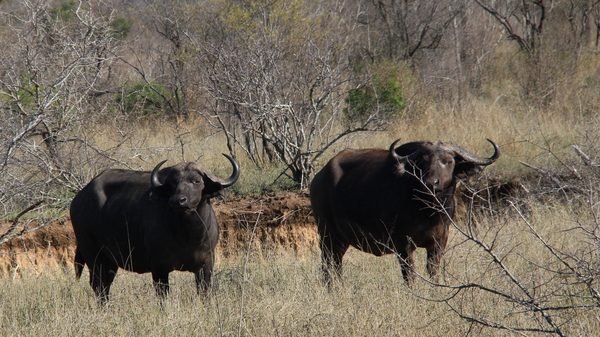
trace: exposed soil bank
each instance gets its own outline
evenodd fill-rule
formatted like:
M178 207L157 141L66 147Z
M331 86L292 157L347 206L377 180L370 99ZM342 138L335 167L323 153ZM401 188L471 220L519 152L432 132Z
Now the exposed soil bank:
M217 249L217 256L225 258L245 251L251 241L253 250L270 250L281 248L294 251L299 254L318 250L318 236L311 210L308 192L279 192L272 196L253 196L240 199L228 198L213 199L213 204L221 229L219 243ZM12 275L24 270L39 272L49 268L72 268L75 248L75 238L69 218L57 220L45 227L0 245L0 277ZM473 203L485 207L502 207L507 197L517 195L523 186L518 182L486 181L485 186L473 187L471 191L479 191L475 197L464 185L458 187L456 194L456 209L455 218L459 223L463 221L467 203ZM0 233L4 233L11 224L0 224Z
M236 200L219 199L212 202L222 230L217 251L218 256L226 257L240 252L247 248L252 236L253 249L271 249L279 247L293 250L300 253L317 247L317 231L311 214L308 194L299 192L282 192L274 196L257 196ZM75 239L70 220L66 218L57 220L45 227L0 245L0 277L13 276L24 270L39 272L49 269L64 268L72 268L75 248ZM10 224L0 224L0 233L4 233Z

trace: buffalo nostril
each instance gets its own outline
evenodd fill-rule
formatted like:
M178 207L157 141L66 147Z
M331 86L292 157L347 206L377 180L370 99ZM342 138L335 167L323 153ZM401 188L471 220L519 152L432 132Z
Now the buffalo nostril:
M181 210L190 209L190 201L188 197L184 195L178 194L171 196L169 200L169 206L172 208L177 210L177 209Z
M185 203L186 205L187 199L185 196L180 196L179 200L178 201L179 205L182 205L182 207Z
M187 197L183 195L175 195L171 197L169 202L172 208L173 207L185 207L188 201Z

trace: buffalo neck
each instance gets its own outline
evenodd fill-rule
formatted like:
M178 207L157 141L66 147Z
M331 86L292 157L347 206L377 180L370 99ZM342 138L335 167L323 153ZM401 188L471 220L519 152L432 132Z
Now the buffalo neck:
M195 210L183 213L184 212L175 212L175 223L173 229L175 231L180 232L191 241L200 241L207 237L207 233L211 228L212 225L217 223L216 218L209 199L203 199Z
M422 182L412 176L408 185L412 190L412 198L411 203L413 203L413 209L418 210L422 210L426 207L431 209L430 216L436 213L440 213L439 206L443 205L447 213L451 216L453 215L454 201L454 193L456 186L456 180L454 179L449 186L442 191L435 192L435 195L424 186Z

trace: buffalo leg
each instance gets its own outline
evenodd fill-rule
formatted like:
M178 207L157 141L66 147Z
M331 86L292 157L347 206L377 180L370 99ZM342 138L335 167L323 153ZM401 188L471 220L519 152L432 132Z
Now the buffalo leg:
M342 264L343 256L348 249L348 245L339 244L335 244L328 246L322 242L321 244L322 256L322 268L324 280L324 284L331 285L332 276L339 280L341 279L343 269Z
M164 299L167 295L169 291L169 283L168 279L169 273L167 272L159 272L153 271L152 274L154 286L156 292L158 296L162 299Z
M201 291L205 294L207 293L210 286L213 272L214 257L211 253L211 257L207 260L202 269L195 273L195 277L196 287L199 295Z
M118 270L118 266L114 262L98 257L93 266L88 266L91 271L90 274L90 284L97 298L98 304L102 306L106 304L109 298L109 294L110 288Z
M404 279L407 284L411 285L414 279L414 264L413 253L416 247L410 238L407 237L398 244L396 244L397 252L397 257L399 261Z
M329 233L325 234L323 233L321 236L320 244L322 260L322 269L325 284L330 285L332 278L331 274L332 272L337 279L341 279L342 271L342 263L343 257L349 246Z
M431 247L427 247L427 270L432 280L436 278L435 277L439 269L440 263L443 256L445 249L447 237L446 240L441 240L437 242Z

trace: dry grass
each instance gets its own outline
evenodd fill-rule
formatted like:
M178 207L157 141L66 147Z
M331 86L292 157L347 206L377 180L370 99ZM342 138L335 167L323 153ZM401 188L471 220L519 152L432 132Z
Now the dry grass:
M17 279L4 278L0 293L0 330L21 336L48 335L181 335L232 336L312 335L317 336L411 335L430 336L499 335L536 335L540 333L484 327L460 316L468 316L514 328L529 329L549 328L537 312L497 294L472 288L457 291L430 284L423 278L411 289L404 285L396 259L392 256L378 258L352 250L345 256L345 281L330 292L320 284L320 260L316 249L300 256L288 251L252 252L247 264L243 256L217 260L214 292L207 300L194 295L193 276L188 273L171 273L172 294L162 307L153 292L150 275L137 275L121 271L113 285L110 305L104 309L98 309L87 281L75 282L71 270L50 272L37 275L24 273ZM527 171L517 160L526 160L542 166L553 164L553 156L572 155L569 145L577 142L590 123L559 113L509 110L502 106L473 100L472 108L457 112L432 106L420 117L400 121L385 133L350 138L332 149L332 153L346 147L387 147L390 142L399 137L406 141L425 139L451 140L478 154L489 155L490 147L485 138L493 139L501 145L503 152L501 159L487 169L497 175L516 177ZM573 308L549 312L564 333L575 336L594 335L600 331L599 313L592 297L583 298L585 287L558 272L560 265L542 242L535 237L515 210L505 206L476 214L477 236L494 250L521 284L536 295L536 300L547 306L569 306ZM159 160L168 159L173 163L183 160L196 160L223 176L230 174L230 166L219 153L226 152L222 135L208 133L201 120L181 126L147 124L131 130L125 148L136 156L123 155L130 167L149 169ZM482 248L454 229L440 279L441 284L457 286L475 283L521 299L526 297ZM583 203L575 209L558 199L543 202L534 198L519 200L525 206L526 218L552 246L574 255L584 251L590 253L588 238L573 228L579 224L595 222L590 209ZM276 167L262 172L240 157L243 170L237 192L252 193L269 184L280 171ZM108 129L96 135L99 146L115 146L117 133ZM419 250L416 259L418 272L424 275L425 252Z
M414 335L427 336L502 335L519 335L514 331L484 328L459 317L458 313L521 328L539 328L544 326L539 314L496 294L476 289L466 289L451 297L455 291L430 284L425 279L417 281L412 289L404 285L396 258L391 256L377 258L351 249L345 258L345 273L342 284L336 284L330 293L320 282L320 263L317 250L299 255L283 250L242 252L236 257L217 259L213 293L206 299L195 296L193 278L190 273L171 273L172 292L162 307L154 293L149 275L139 275L121 271L113 284L111 302L107 308L97 308L90 288L86 281L75 282L71 270L58 270L37 275L24 273L20 279L4 279L0 292L0 329L14 336L61 335L79 336L96 335L126 336L152 335L255 336L296 335L319 336ZM539 241L514 209L505 208L492 217L477 214L478 238L489 245L523 286L536 294L536 299L548 306L561 306L585 304L586 300L578 296L567 297L562 294L578 294L584 288L555 273L557 263L544 244ZM439 282L450 285L479 284L521 298L525 297L486 252L453 229ZM549 244L574 254L586 246L578 232L567 230L590 220L589 214L584 207L578 215L561 203L541 203L532 200L529 204L527 219ZM551 311L551 315L566 335L591 336L600 331L598 307ZM419 249L416 258L418 272L424 275L425 252Z
M420 140L433 140L452 141L479 155L486 156L492 152L486 137L501 145L502 157L487 170L512 178L530 171L518 162L534 160L539 165L555 165L556 161L549 151L559 156L573 156L570 145L589 141L589 134L598 123L597 118L579 110L565 99L564 104L557 104L540 111L524 103L510 92L516 91L508 87L503 90L497 89L496 97L468 97L461 104L461 108L441 102L422 100L413 115L398 119L384 132L359 133L347 137L330 148L315 165L317 171L335 154L345 148L386 148L398 137L404 142ZM99 163L95 152L87 156L80 153L75 155L84 163L74 166L73 170L86 170L85 173L76 173L83 185L106 167L118 167L149 170L158 162L168 158L167 165L185 161L198 161L223 177L230 173L229 163L220 154L229 152L224 134L212 128L200 116L193 116L188 119L148 119L135 122L116 119L90 125L74 133L84 134L86 139L97 148L108 152L113 160ZM284 171L282 166L263 165L260 169L254 166L239 147L234 148L242 169L241 179L231 190L244 194L259 192L273 182ZM278 184L289 185L289 180L279 179Z
M598 122L588 116L576 116L559 109L551 109L540 112L514 101L502 103L497 101L493 102L487 100L474 98L467 101L468 105L459 111L447 106L433 102L423 107L422 113L416 117L397 120L386 132L361 134L349 138L335 146L321 159L318 169L323 165L336 153L345 148L387 148L396 139L401 138L402 142L426 140L452 141L481 156L489 156L492 152L491 146L485 139L491 139L501 146L502 153L501 159L486 169L509 178L518 176L530 171L519 163L519 161L534 162L543 165L557 165L556 160L549 153L549 149L559 156L574 157L570 145L585 142L584 135Z

